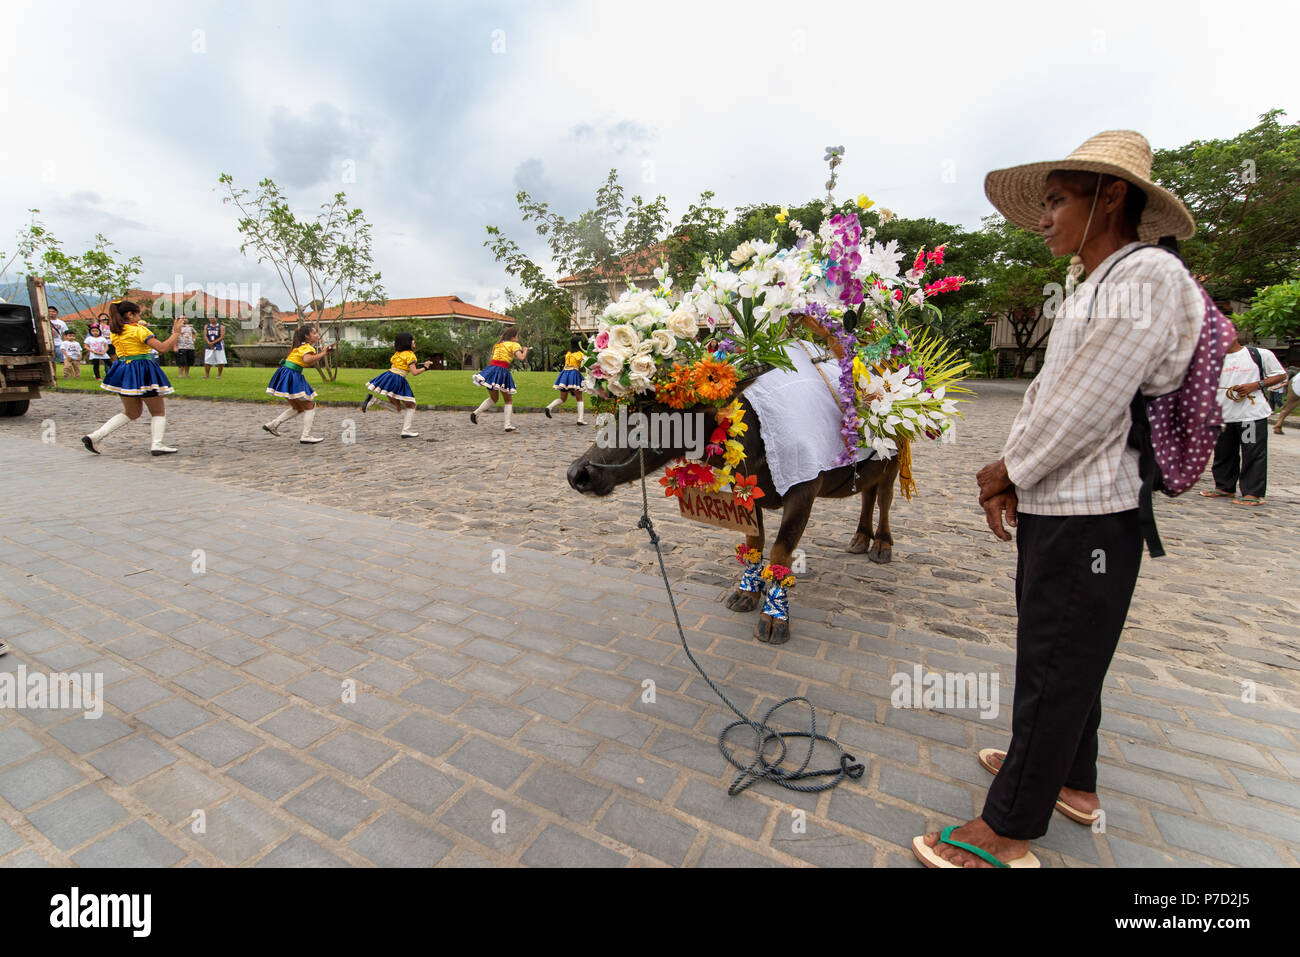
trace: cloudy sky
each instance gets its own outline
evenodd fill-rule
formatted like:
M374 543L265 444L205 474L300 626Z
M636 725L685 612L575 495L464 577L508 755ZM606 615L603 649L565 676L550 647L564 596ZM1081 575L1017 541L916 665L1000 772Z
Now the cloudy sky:
M8 251L31 206L69 250L80 251L100 232L145 262L139 285L252 282L281 307L289 302L273 273L240 254L234 216L214 189L222 171L249 188L269 175L305 213L342 188L373 224L375 258L390 297L455 294L482 305L499 304L508 278L481 243L491 223L540 253L543 246L519 219L514 197L521 187L570 217L586 209L609 168L617 168L629 194L666 195L675 216L708 188L719 205L805 201L822 192L824 146L845 145L839 194L865 193L905 216L931 216L973 227L991 210L982 193L983 175L994 167L1061 156L1100 129L1138 128L1158 147L1237 134L1274 106L1300 120L1293 47L1300 16L1293 2L1043 3L711 2L307 2L11 2L0 35L0 122L7 133L0 187L0 250Z

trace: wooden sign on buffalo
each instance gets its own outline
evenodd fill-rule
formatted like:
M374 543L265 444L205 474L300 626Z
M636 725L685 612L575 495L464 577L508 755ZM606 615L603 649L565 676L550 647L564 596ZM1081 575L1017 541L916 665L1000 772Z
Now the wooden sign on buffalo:
M754 511L735 501L730 493L724 495L702 491L694 488L683 488L679 496L679 506L682 515L692 520L718 527L739 531L754 535L759 534L759 526Z

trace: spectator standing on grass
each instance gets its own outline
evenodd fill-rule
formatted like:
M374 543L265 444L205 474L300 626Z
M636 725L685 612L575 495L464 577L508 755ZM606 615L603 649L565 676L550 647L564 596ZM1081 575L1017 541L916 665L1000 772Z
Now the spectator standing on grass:
M1248 345L1253 340L1249 332L1240 330L1225 359L1219 385L1219 401L1225 425L1215 445L1213 466L1214 488L1200 492L1204 497L1232 497L1235 504L1258 507L1263 504L1266 491L1267 467L1268 419L1271 411L1266 393L1271 386L1286 381L1286 371L1270 350Z
M205 379L210 377L211 366L216 366L219 379L227 362L224 347L224 327L220 320L211 320L204 325L204 337L206 346L204 359Z
M67 324L58 318L58 310L52 306L47 309L51 327L55 356L55 377L58 377L58 369L63 361L63 341L64 335L68 330Z
M1003 518L1017 530L1017 639L1011 740L1005 753L986 748L978 759L995 776L979 818L914 839L914 854L930 867L1040 866L1028 843L1046 833L1054 810L1085 826L1101 814L1096 783L1101 691L1136 585L1143 540L1138 450L1127 446L1134 395L1161 396L1183 386L1207 313L1201 290L1178 257L1148 241L1192 236L1195 223L1181 200L1151 181L1152 148L1144 137L1132 131L1110 131L1094 136L1065 159L990 172L984 187L992 205L1012 224L1042 234L1054 257L1074 254L1070 274L1077 278L1085 268L1091 280L1072 290L1057 311L1044 363L1027 392L1000 458L976 475L986 519L997 538L1010 541ZM1140 315L1112 290L1137 291Z
M69 330L64 333L62 346L64 374L65 378L79 379L82 354L82 345L76 341L75 334Z
M194 328L187 320L181 328L177 343L177 362L178 370L181 376L188 378L195 359L195 339L196 333Z
M110 363L108 352L111 342L108 332L107 324L101 326L96 322L92 322L87 335L83 341L86 353L86 359L91 363L96 381L100 381L103 374L107 373ZM101 372L101 363L104 367Z

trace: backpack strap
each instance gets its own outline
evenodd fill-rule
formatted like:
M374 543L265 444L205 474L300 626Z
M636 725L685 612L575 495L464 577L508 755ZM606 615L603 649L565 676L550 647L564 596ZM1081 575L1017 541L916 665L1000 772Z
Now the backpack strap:
M1264 370L1264 365L1258 348L1252 345L1245 346L1260 373L1260 381L1262 387L1262 381L1265 377Z
M1155 521L1153 505L1153 493L1160 479L1160 472L1155 456L1146 409L1146 399L1139 386L1130 404L1131 425L1127 439L1127 445L1139 451L1139 476L1141 483L1139 498L1139 523L1142 537L1152 558L1164 557L1165 553ZM1139 245L1115 260L1097 282L1089 308L1087 321L1091 320L1093 306L1100 291L1101 284L1117 264L1131 254L1150 248L1162 249L1178 257L1178 252L1163 246Z

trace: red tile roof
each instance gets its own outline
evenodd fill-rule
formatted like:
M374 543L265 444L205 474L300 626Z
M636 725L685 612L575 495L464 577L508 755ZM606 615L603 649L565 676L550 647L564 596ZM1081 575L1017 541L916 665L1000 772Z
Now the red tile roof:
M209 316L219 316L231 319L251 319L257 315L256 307L246 302L235 300L225 300L212 296L201 290L164 294L138 289L129 289L123 298L134 302L147 311L153 303L160 300L167 301L193 311L202 308L196 315ZM107 313L109 302L105 302L70 315L59 315L66 321L96 319L102 313Z
M666 241L622 256L614 267L589 270L559 279L556 284L563 285L596 281L620 281L626 278L634 280L649 278L668 256L668 245Z
M437 296L400 299L391 299L384 305L349 303L345 316L345 321L384 319L423 318L451 318L456 317L489 320L508 323L513 321L507 316L465 302L456 296ZM307 318L330 320L331 316L337 314L337 307L326 307L320 314L308 313ZM294 323L298 321L297 314L291 313L277 313L277 319L282 322Z

